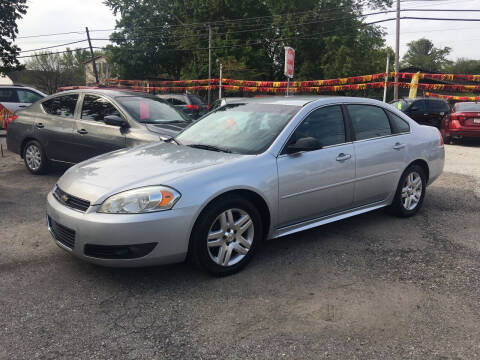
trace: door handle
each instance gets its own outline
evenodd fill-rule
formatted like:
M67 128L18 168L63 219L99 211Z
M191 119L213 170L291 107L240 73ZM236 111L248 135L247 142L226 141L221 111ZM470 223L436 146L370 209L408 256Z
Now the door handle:
M393 146L393 149L398 150L405 148L406 145L404 144L402 144L398 142Z
M27 106L25 105L20 105L17 107L21 108L25 108Z
M340 161L340 162L350 159L352 157L351 154L347 154L341 153L336 157L336 161Z
M37 123L34 125L38 128L44 128L44 124L42 123Z
M84 129L80 129L76 131L78 132L78 133L83 135L88 133L88 131Z

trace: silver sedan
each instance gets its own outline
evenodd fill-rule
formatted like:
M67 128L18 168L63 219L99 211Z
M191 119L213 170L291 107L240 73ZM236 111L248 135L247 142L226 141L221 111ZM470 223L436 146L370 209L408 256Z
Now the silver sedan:
M427 187L441 174L444 164L444 146L439 132L435 127L421 126L391 106L371 99L338 97L273 97L251 99L219 108L167 141L102 155L74 166L63 175L48 196L47 207L48 227L58 246L75 256L97 264L112 266L144 266L178 262L188 259L214 275L226 275L238 271L248 263L263 240L276 238L383 207L402 217L412 216L421 208Z

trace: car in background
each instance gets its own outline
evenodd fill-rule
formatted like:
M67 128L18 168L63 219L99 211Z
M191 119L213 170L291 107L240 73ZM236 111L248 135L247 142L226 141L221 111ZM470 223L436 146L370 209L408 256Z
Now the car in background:
M21 86L22 85L0 85L0 104L8 110L13 113L16 111L27 107L39 100L47 96L47 95L33 88Z
M191 123L190 119L181 111L162 99L146 94L127 91L96 89L80 89L61 92L47 97L27 108L19 111L11 117L7 132L7 145L9 150L20 155L23 159L28 170L34 174L46 173L50 162L74 164L107 152L146 143L169 139Z
M246 99L248 98L240 97L227 97L223 98L217 99L212 103L211 109L210 110L212 111L222 106L233 103L241 101Z
M273 239L384 207L403 217L413 216L421 208L428 186L441 174L444 164L443 140L438 130L429 126L421 126L404 114L386 104L372 99L340 97L277 97L251 99L226 105L201 118L169 141L137 147L133 149L102 155L72 167L62 176L47 197L47 224L56 244L65 251L84 260L101 265L127 267L157 265L183 261L187 258L194 264L215 275L229 275L243 268L253 256L264 239Z
M442 121L441 131L445 142L450 142L466 138L475 138L480 139L480 103L472 102L459 102L454 105L451 112Z
M165 100L181 110L193 119L197 119L207 113L209 109L209 106L203 102L203 101L198 95L186 94L157 94L156 96L160 98Z
M421 98L411 99L407 98L389 103L393 106L407 115L418 123L424 125L428 125L440 128L443 119L450 111L450 107L447 101L442 99L428 98Z

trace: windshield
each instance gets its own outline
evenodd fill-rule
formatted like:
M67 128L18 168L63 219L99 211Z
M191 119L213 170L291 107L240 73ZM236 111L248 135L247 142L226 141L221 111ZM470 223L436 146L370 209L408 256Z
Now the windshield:
M126 110L136 121L141 123L160 124L178 122L190 122L190 119L179 110L174 107L163 100L155 97L141 96L121 96L114 99L126 109Z
M480 104L474 103L458 103L456 104L455 105L455 111L460 112L480 112Z
M230 152L245 154L259 154L267 149L292 117L300 110L300 106L262 104L252 103L239 103L226 105L208 114L203 118L186 129L174 138L178 143L189 146L197 145L220 148Z

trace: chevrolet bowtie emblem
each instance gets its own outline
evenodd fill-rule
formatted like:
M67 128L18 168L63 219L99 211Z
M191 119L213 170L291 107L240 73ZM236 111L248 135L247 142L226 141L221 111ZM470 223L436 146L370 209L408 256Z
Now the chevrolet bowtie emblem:
M64 194L61 196L61 200L64 202L67 202L68 198L68 196Z

